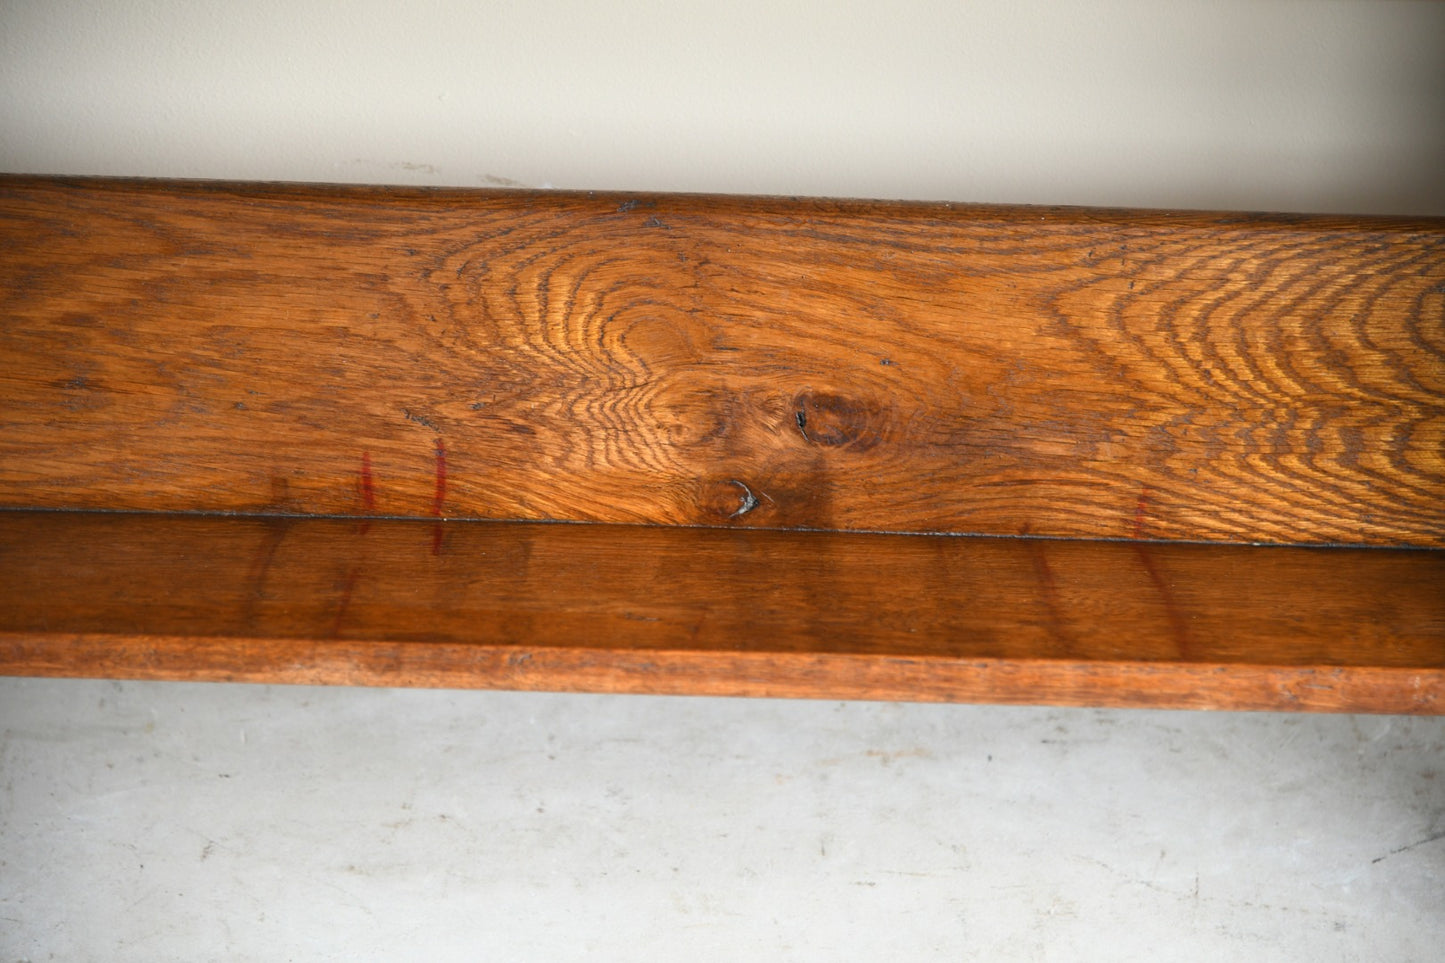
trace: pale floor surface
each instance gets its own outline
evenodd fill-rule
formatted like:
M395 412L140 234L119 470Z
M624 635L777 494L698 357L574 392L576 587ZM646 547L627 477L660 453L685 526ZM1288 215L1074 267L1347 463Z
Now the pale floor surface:
M0 960L427 960L1289 960L1438 961L1445 932L1445 719L1055 709L0 679Z

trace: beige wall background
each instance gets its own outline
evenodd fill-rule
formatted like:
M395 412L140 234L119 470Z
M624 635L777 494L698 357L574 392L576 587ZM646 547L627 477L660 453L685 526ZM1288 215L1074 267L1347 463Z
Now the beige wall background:
M524 2L217 0L0 0L0 169L9 171L465 185L505 185L807 194L1016 202L1445 214L1445 5L1426 2L1279 0L1025 0L1003 3L880 0Z

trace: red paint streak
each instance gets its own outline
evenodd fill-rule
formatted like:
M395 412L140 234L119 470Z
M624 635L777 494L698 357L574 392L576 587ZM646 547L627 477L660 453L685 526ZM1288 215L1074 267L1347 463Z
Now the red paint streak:
M446 492L447 468L447 458L444 440L439 437L436 441L435 450L435 490L432 513L438 519L442 518ZM432 553L435 557L441 554L444 531L439 522L433 529Z
M1135 507L1133 537L1137 539L1144 537L1145 526L1148 509L1149 490L1146 485L1141 490Z
M375 509L375 502L374 481L372 472L371 457L369 451L364 451L362 455L361 466L359 478L359 489L363 510L368 513L373 513Z
M343 587L336 615L333 623L331 635L334 638L339 636L343 621L349 607L358 578L360 570L359 566L352 566L348 572Z

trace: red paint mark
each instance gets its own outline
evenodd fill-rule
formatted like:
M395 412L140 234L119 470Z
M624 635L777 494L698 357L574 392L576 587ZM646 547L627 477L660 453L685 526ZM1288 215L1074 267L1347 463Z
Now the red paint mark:
M375 502L374 481L372 472L371 457L369 451L363 451L359 479L359 489L363 510L368 513L373 513L375 509Z
M359 566L353 566L348 571L342 590L337 612L333 623L331 635L334 638L339 636L343 621L349 607L360 572Z
M1133 537L1137 539L1143 538L1148 509L1149 490L1146 485L1141 490L1135 507Z
M447 456L444 440L438 437L435 446L435 489L432 513L438 519L442 518L446 492L447 470ZM438 522L433 531L432 552L433 556L440 555L444 533L442 526Z

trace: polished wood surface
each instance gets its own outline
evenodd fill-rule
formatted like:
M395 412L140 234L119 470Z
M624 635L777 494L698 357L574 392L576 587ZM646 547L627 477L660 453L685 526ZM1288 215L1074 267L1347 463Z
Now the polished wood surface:
M1445 221L1164 213L765 199L303 187L0 178L0 506L578 520L751 528L882 530L1257 542L1445 546Z
M1445 221L990 207L778 199L0 178L0 510L0 598L0 672L14 674L1376 712L1445 713Z
M1341 549L379 519L258 518L63 512L0 512L0 672L11 674L971 701L1025 703L1445 713L1445 551Z

